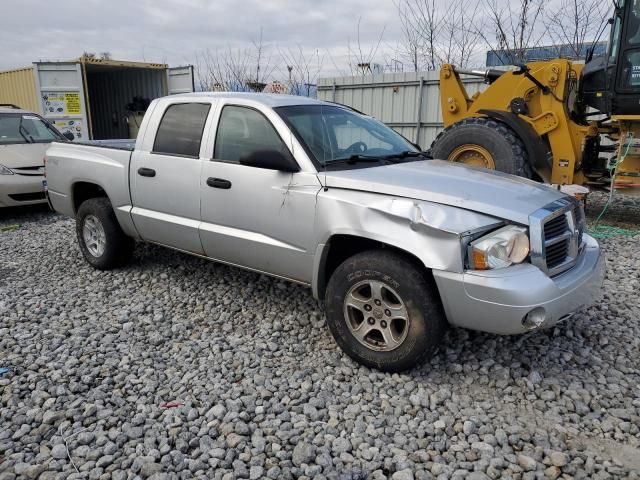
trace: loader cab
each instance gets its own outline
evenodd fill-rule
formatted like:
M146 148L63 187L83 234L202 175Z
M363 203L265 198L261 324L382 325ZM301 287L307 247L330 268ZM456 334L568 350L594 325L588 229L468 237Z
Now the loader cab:
M606 55L591 58L587 58L587 62L581 74L581 94L582 104L609 115L640 115L640 0L617 0L611 20L611 31Z

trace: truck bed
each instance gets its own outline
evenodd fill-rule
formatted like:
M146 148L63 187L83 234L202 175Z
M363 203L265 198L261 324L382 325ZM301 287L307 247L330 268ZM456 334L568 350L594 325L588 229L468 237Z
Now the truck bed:
M135 140L113 140L78 142L53 142L46 152L46 172L49 198L55 210L68 215L73 216L77 207L73 185L81 185L85 182L96 185L102 188L111 201L117 216L123 213L119 208L127 209L131 203L129 188L129 166Z

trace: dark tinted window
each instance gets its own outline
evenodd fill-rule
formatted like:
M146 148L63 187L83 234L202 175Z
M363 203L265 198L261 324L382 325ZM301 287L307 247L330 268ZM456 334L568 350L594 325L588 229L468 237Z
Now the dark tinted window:
M276 150L287 156L290 155L287 148L268 119L259 112L250 108L235 106L225 106L222 112L216 136L214 155L215 159L239 163L240 158L255 151Z
M173 155L178 155L194 157L198 157L204 127L208 113L210 108L210 104L186 103L188 104L175 104L168 107L160 123L152 152Z

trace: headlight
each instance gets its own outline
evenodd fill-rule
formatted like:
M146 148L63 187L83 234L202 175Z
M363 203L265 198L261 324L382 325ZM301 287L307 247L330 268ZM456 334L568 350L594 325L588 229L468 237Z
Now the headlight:
M14 173L8 168L1 164L0 165L0 175L13 175Z
M517 264L523 262L527 257L529 253L529 239L526 233L527 229L522 227L512 226L506 226L491 233L472 242L469 248L469 262L472 269L482 270L508 267L513 264Z

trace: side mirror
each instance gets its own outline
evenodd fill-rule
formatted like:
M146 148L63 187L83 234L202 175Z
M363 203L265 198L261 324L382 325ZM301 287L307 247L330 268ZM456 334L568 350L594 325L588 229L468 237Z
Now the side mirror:
M256 150L244 155L240 157L239 162L241 165L292 173L300 171L300 169L296 162L290 155L286 155L276 150Z
M76 140L75 139L75 137L73 133L67 130L62 135L70 141Z

